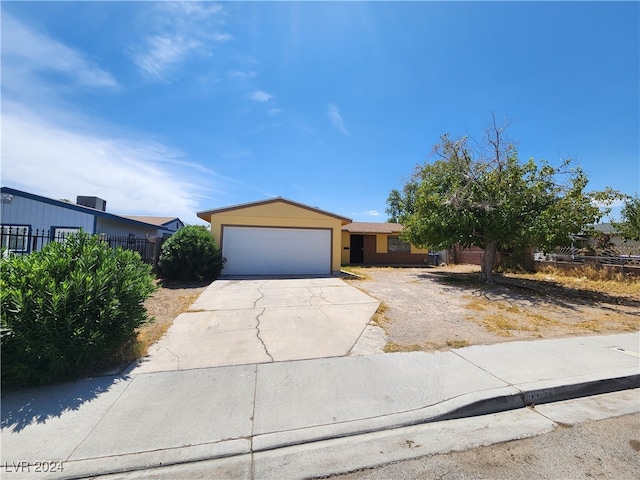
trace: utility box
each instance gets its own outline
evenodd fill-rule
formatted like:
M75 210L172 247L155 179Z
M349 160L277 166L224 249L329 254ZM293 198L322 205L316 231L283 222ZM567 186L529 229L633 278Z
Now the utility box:
M76 204L78 205L84 206L96 209L102 211L106 211L106 204L107 204L106 200L93 196L77 196Z

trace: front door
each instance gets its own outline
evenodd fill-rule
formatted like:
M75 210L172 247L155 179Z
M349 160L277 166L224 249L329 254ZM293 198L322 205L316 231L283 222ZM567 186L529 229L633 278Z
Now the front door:
M364 235L350 235L350 264L360 264L364 263Z

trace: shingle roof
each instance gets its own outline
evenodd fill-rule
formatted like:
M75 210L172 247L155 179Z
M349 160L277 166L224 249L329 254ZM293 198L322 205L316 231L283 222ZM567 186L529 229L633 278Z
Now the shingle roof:
M351 233L362 234L360 233L373 234L390 234L402 232L403 227L401 224L395 223L369 222L353 222L342 227L342 230Z

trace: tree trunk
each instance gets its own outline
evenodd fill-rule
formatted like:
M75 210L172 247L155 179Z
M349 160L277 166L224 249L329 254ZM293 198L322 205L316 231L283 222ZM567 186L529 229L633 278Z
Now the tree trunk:
M493 240L486 247L482 258L482 262L480 276L480 280L491 284L495 284L496 282L493 276L493 269L495 261L497 248L497 241Z

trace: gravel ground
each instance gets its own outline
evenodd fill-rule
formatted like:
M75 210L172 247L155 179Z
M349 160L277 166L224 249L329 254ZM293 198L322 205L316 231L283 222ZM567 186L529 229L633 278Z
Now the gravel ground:
M386 310L377 318L377 324L383 328L387 336L386 351L439 350L479 344L490 344L518 340L528 340L635 331L640 329L640 295L623 297L552 286L547 284L521 281L512 277L500 279L507 284L491 286L477 281L478 266L461 265L444 267L401 268L375 267L356 269L365 278L347 281L384 303Z

